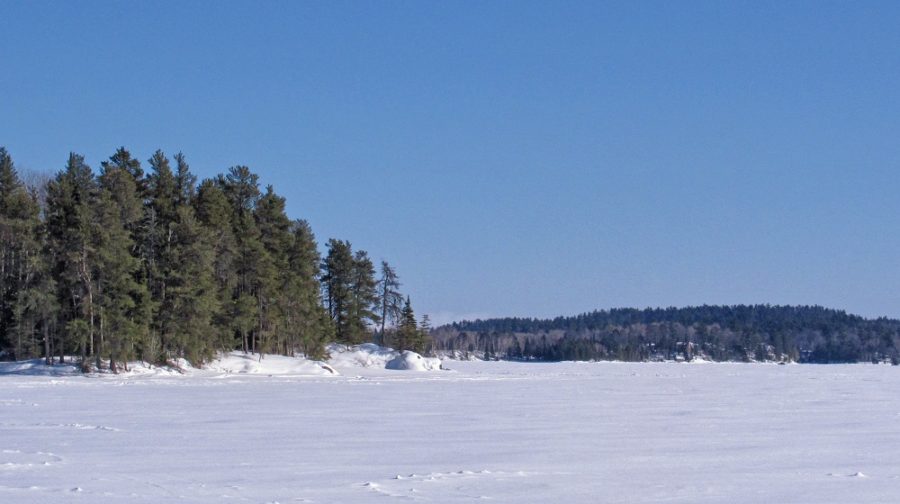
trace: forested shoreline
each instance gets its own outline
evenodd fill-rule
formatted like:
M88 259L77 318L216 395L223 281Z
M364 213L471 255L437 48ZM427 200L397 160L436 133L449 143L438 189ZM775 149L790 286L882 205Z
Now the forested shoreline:
M473 356L490 359L537 360L612 360L633 361L706 359L715 361L840 363L847 362L890 362L896 365L900 356L900 321L886 318L869 319L817 306L737 305L655 309L619 309L596 311L571 317L558 317L553 319L509 318L469 321L439 327L432 333L436 350L464 357Z
M134 359L162 365L180 357L200 366L221 351L237 350L324 358L328 342L355 344L374 340L401 350L426 350L429 319L417 322L408 297L403 298L397 273L385 260L377 267L365 250L354 249L348 240L329 239L323 258L309 223L285 214L285 199L268 186L261 190L258 176L245 166L233 166L224 174L198 182L181 152L170 158L157 150L144 165L123 146L94 172L81 155L71 153L63 169L54 175L29 174L24 182L6 149L0 146L0 359L17 360L42 357L50 364L75 355L85 371L107 366L114 372Z

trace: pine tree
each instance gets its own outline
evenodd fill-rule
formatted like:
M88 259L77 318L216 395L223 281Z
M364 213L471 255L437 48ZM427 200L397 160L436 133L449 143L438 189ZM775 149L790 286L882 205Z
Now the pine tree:
M86 358L94 354L95 310L94 295L96 290L93 277L96 259L93 236L95 231L92 206L97 196L98 189L94 175L82 156L72 153L64 169L48 184L46 217L47 235L53 275L56 281L60 303L59 326L64 328L64 338L58 348L61 358L67 350L79 351L84 364Z
M265 344L269 334L267 317L271 302L274 271L275 266L269 253L262 241L262 235L254 215L257 204L260 198L257 175L252 173L246 166L236 166L229 169L229 173L219 181L231 205L233 213L233 232L236 239L236 251L234 265L237 282L233 298L237 303L234 313L239 315L241 319L233 328L242 334L244 351L255 353L259 344ZM256 307L255 313L251 316L246 310L249 305L248 295L252 298ZM246 328L246 322L251 319L257 324L252 328Z
M142 271L137 241L140 237L140 224L143 219L144 209L138 177L143 175L139 162L131 158L127 150L121 148L103 166L99 180L100 192L94 206L96 225L94 237L97 256L95 277L99 296L100 317L99 346L95 354L96 364L99 368L102 355L110 360L111 369L115 371L117 361L125 363L136 357L149 331L153 304Z
M192 173L183 153L179 152L174 157L176 162L175 187L177 196L175 205L179 207L191 204L195 196L196 189L197 177Z
M224 349L232 349L235 345L236 325L234 319L234 294L237 284L237 276L234 265L237 249L236 239L233 230L231 206L220 183L216 180L208 179L202 182L198 188L195 203L196 215L198 220L210 234L211 243L213 251L213 278L215 282L218 311L213 316L213 323L220 338L216 345Z
M327 313L322 305L317 276L320 258L318 253L314 235L307 221L300 220L292 222L291 231L292 239L287 253L288 267L282 288L281 307L285 321L285 329L288 335L289 354L297 347L309 358L325 358L325 345L333 335L333 327Z
M322 283L328 312L334 324L336 340L341 343L352 344L351 319L350 303L352 277L354 268L354 262L351 244L347 241L330 239L327 245L328 252L322 263Z
M370 340L369 324L376 325L380 319L376 312L379 302L374 266L366 251L358 250L354 255L352 265L352 272L350 288L350 302L349 339L354 345Z
M35 332L36 326L41 325L46 333L48 329L50 312L53 307L49 297L42 294L42 289L52 289L48 276L47 265L42 252L41 224L39 218L40 210L36 194L28 191L20 179L10 155L0 146L0 352L5 352L17 359L30 357L39 353L39 347Z
M431 334L432 329L430 317L428 314L424 314L419 324L419 339L417 343L418 352L422 352L431 353L433 344Z
M166 296L161 302L158 318L158 326L165 345L162 349L168 357L183 357L193 364L201 365L213 357L217 348L216 331L213 323L214 317L221 309L214 276L214 251L211 234L197 219L191 206L180 206L177 212L177 220L172 229L172 237L165 259L171 266L168 271Z
M0 351L17 359L42 354L50 361L51 355L79 354L86 371L108 360L113 371L135 358L164 363L182 357L198 365L210 359L218 349L284 353L292 356L297 350L312 358L325 358L327 342L334 340L354 344L366 341L382 319L399 320L399 281L389 264L383 261L381 282L376 282L374 265L365 250L354 251L348 241L329 240L327 257L321 258L309 223L288 219L285 200L270 187L260 194L257 175L241 165L197 186L183 155L176 155L174 173L164 152L157 150L149 160L150 172L146 177L140 163L123 146L104 162L97 177L81 155L71 154L65 168L46 184L46 191L30 190L22 183L6 150L0 149Z
M399 320L403 302L403 298L398 289L401 285L398 276L393 268L386 261L381 260L381 276L378 283L381 313L381 327L379 335L379 343L383 345L386 341L385 334L386 328L386 324L388 320L395 324Z
M410 298L407 296L405 303L401 311L400 321L392 342L396 351L404 351L409 350L416 351L418 347L418 342L420 339L419 329L414 312L411 306Z

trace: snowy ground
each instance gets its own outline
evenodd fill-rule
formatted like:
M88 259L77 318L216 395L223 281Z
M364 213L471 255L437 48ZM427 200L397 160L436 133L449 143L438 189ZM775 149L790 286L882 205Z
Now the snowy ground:
M0 503L98 502L378 503L397 499L427 502L593 503L604 502L841 503L898 502L900 492L900 367L865 365L838 366L644 363L557 363L444 362L452 371L412 372L360 366L351 359L331 362L338 374L311 368L304 372L268 373L284 362L245 373L220 371L193 374L133 373L127 376L36 376L28 371L0 376Z

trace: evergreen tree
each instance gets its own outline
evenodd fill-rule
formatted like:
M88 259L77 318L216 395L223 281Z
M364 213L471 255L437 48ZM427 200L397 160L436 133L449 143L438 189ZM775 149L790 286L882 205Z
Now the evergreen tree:
M0 146L0 350L18 359L38 354L39 348L35 331L38 326L43 327L46 353L47 336L50 313L53 309L52 297L45 290L53 288L42 249L42 240L39 204L35 193L29 192L19 177L11 157L5 149Z
M162 348L166 358L182 357L196 365L201 365L213 357L217 348L216 329L213 323L215 315L221 310L214 274L214 251L211 234L195 217L193 208L181 205L177 211L177 220L172 229L172 236L165 260L172 266L168 270L166 296L162 299L158 317L158 325L162 340L166 342Z
M393 268L386 261L381 260L381 276L378 283L378 287L380 300L380 309L381 327L379 335L380 340L379 344L385 344L386 340L385 336L386 324L388 320L395 324L399 320L403 302L403 298L399 290L400 284L398 276Z
M94 237L97 256L95 277L99 295L100 317L99 346L95 354L96 363L99 368L102 356L109 358L111 367L115 371L117 361L125 363L136 356L149 331L152 309L150 294L144 281L136 238L140 236L140 225L143 215L143 205L138 177L143 175L140 165L124 148L120 148L103 166L99 179L100 191L94 206L96 227Z
M198 186L183 155L175 155L175 171L163 151L156 151L149 160L150 171L146 176L140 163L123 146L104 162L97 177L80 154L70 154L66 167L43 187L30 190L22 183L6 150L0 147L0 350L2 355L19 359L42 354L50 361L51 355L79 354L85 371L108 361L113 371L137 357L159 363L182 357L198 365L210 360L219 349L290 354L300 351L310 358L325 358L327 342L334 340L353 344L365 341L383 318L399 321L399 283L393 269L383 261L381 282L375 281L375 268L366 251L354 251L348 241L329 240L327 257L321 258L309 223L291 220L286 213L286 201L270 187L260 194L258 176L242 165Z
M274 192L272 186L267 186L266 191L256 204L254 215L257 227L260 233L260 241L266 253L267 264L265 269L258 268L257 292L260 308L259 315L261 322L259 326L262 352L279 352L286 355L291 352L287 326L288 311L291 300L287 299L289 295L287 287L291 282L292 273L290 267L288 254L294 237L291 232L291 221L287 216L285 210L285 199Z
M379 304L378 292L374 266L366 251L358 249L353 257L351 282L350 286L349 329L348 339L354 344L364 343L370 339L370 324L375 325L380 321L376 311Z
M431 332L432 328L430 317L428 314L424 314L419 324L419 341L417 342L419 350L416 351L430 353L432 350ZM521 356L521 350L517 355ZM516 341L516 345L518 345L518 341Z
M234 265L237 249L236 239L233 231L231 206L220 183L215 180L209 179L203 181L198 188L195 204L196 214L199 221L210 234L213 257L213 277L216 286L217 312L213 314L213 323L221 340L216 344L224 349L231 349L235 346L236 325L233 317L236 312L234 308L234 294L237 284L237 276Z
M407 296L405 303L402 309L399 324L393 340L395 350L402 351L409 350L419 352L423 351L423 339L419 328L410 302L410 298Z
M191 204L194 198L196 190L197 177L192 173L183 153L179 152L174 157L176 164L175 183L176 195L176 206L180 207Z
M334 324L336 341L347 344L353 344L351 325L351 285L354 268L354 262L351 244L347 241L330 239L327 245L328 252L322 263L322 283L328 312Z
M271 257L262 241L262 234L254 216L257 203L260 198L257 175L252 173L246 166L236 166L229 169L229 173L219 181L231 205L233 218L233 232L236 239L236 252L233 264L237 282L233 298L236 303L234 313L242 319L233 328L242 334L243 350L255 353L259 342L268 336L268 312L271 304L274 267ZM256 308L252 315L247 312L251 298ZM245 324L251 319L256 323L251 329Z
M314 235L307 221L300 220L292 222L291 231L292 238L288 251L288 273L284 278L281 300L288 338L288 342L290 353L297 347L309 358L325 358L325 345L333 335L333 327L327 313L322 305L317 275L320 259Z
M92 206L97 198L98 189L94 175L82 156L72 153L64 169L48 185L46 219L48 246L50 252L52 273L56 281L60 305L58 326L64 328L64 338L58 348L61 356L68 350L75 350L80 353L83 363L87 356L94 356L95 330L95 293L94 272L96 268L96 256L93 237L95 229Z

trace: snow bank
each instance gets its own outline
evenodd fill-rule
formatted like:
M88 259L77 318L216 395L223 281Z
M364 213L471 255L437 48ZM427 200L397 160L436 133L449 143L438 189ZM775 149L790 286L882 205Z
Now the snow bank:
M219 357L201 368L194 367L184 359L177 359L169 366L157 366L138 361L129 363L127 372L120 364L118 373L113 374L104 362L104 368L97 375L109 375L122 378L133 377L176 376L215 376L233 374L255 374L269 376L277 375L284 376L312 376L335 375L340 374L328 364L299 357L289 357L277 355L264 355L261 360L259 354L244 354L240 352L230 352ZM53 376L76 376L82 374L77 364L46 365L42 358L33 360L14 362L0 362L0 375Z
M328 349L331 356L328 362L337 367L358 367L374 369L432 371L441 369L441 360L437 358L427 358L410 351L399 352L387 347L383 347L370 343L350 347L339 345L331 345Z
M399 370L430 371L438 370L442 369L441 364L441 360L436 358L426 358L417 353L409 351L404 351L386 363L386 369Z
M331 357L328 362L332 365L342 367L385 368L387 362L394 358L398 354L394 350L371 343L368 343L350 347L343 345L335 344L329 345L327 349Z
M169 366L157 366L138 361L129 363L127 372L120 364L118 373L112 374L105 362L103 369L94 375L109 375L121 378L136 377L167 377L184 376L215 377L226 375L299 376L332 376L341 374L337 368L350 372L363 368L378 370L405 370L428 371L441 369L441 360L436 358L426 358L414 352L400 352L370 343L356 346L332 345L328 348L331 357L327 363L299 357L291 357L269 354L263 355L261 359L259 354L247 354L237 351L222 354L201 368L196 368L184 359L177 359ZM0 362L0 375L43 376L76 376L82 374L78 365L73 363L46 365L41 358L27 361L11 362Z
M206 372L233 374L231 373L246 374L279 375L332 375L338 373L328 364L303 358L266 354L260 359L260 354L244 354L240 352L230 352L209 363L204 369Z

